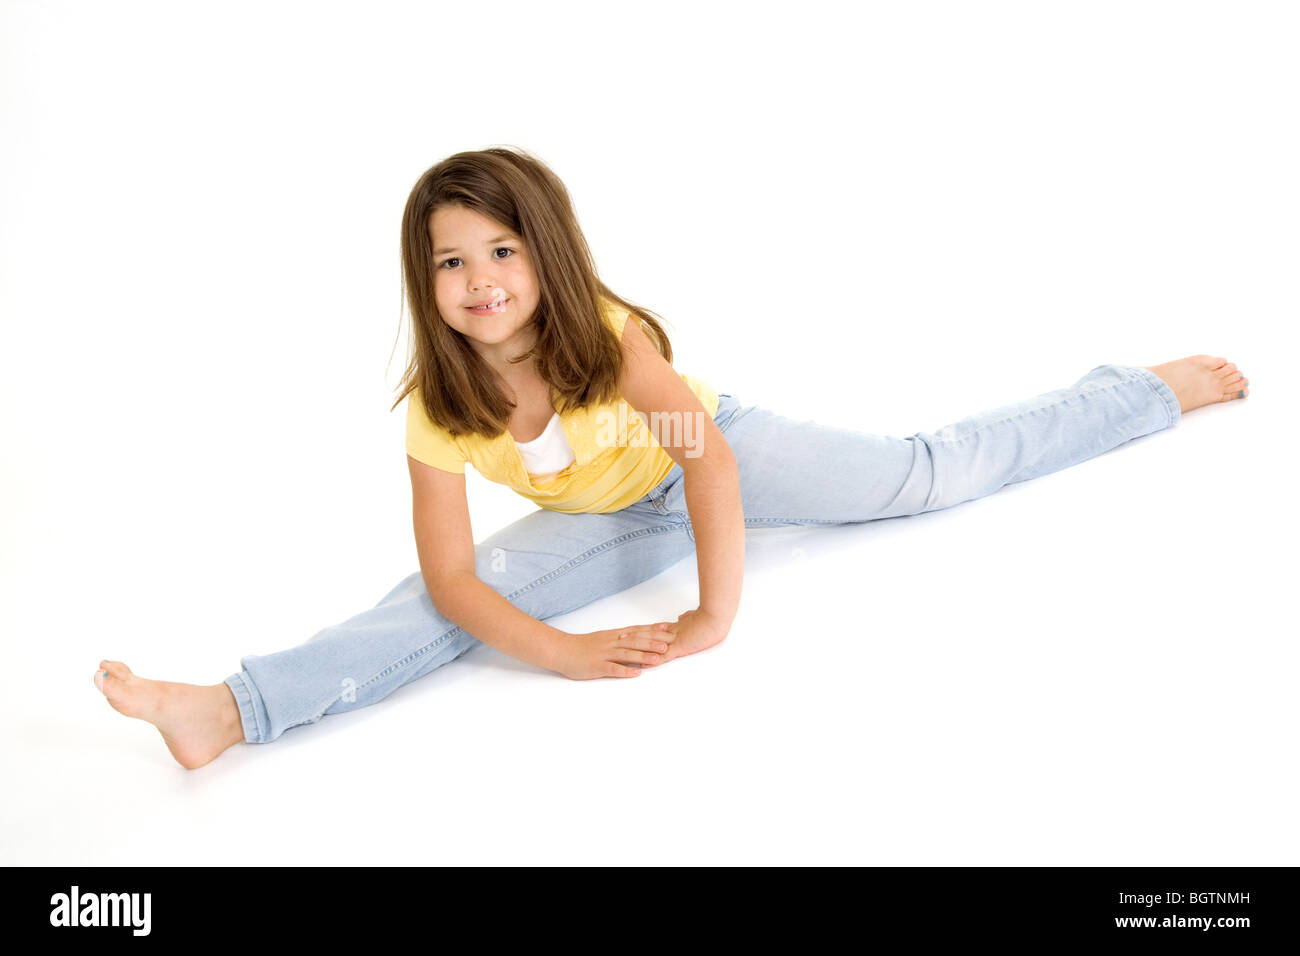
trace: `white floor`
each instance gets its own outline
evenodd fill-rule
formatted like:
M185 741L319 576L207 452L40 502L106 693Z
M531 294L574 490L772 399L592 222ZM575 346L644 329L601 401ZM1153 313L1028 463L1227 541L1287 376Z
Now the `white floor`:
M115 714L90 683L99 656L121 657L143 675L216 683L243 653L269 646L266 639L231 633L196 645L204 614L193 609L172 633L110 626L44 629L45 643L18 648L6 696L4 860L18 864L471 863L1276 864L1295 861L1295 627L1290 613L1294 572L1283 551L1264 552L1270 529L1295 517L1276 482L1248 465L1280 425L1264 403L1211 408L1079 466L938 513L856 526L751 534L743 611L724 645L628 681L574 682L527 667L484 647L363 711L291 730L271 745L238 745L204 769L187 773L172 761L153 727ZM695 592L693 557L646 584L554 621L571 631L660 618L691 605ZM65 589L27 613L89 624L97 615ZM343 569L321 588L363 607L372 596ZM242 600L238 583L217 589L231 605ZM1253 492L1225 493L1253 473Z
M1295 865L1300 858L1296 685L1296 222L1295 15L1284 7L1101 6L1080 17L1063 6L1022 4L755 6L743 13L698 4L655 7L509 4L470 10L433 4L267 5L210 16L203 4L3 4L0 193L0 630L6 686L0 697L0 864L842 863L877 864ZM179 768L153 727L114 713L91 681L100 658L121 659L145 677L214 685L238 669L240 656L290 647L375 602L416 567L400 409L388 411L405 359L398 262L400 211L420 172L453 152L503 142L534 150L567 184L605 282L667 318L678 370L791 416L903 436L1067 384L1102 362L1151 364L1213 349L1246 369L1254 392L1077 466L938 513L865 525L751 535L741 613L724 645L632 680L571 682L481 648L367 709L291 730L270 745L238 745L198 772ZM697 600L693 557L660 577L553 622L578 631L674 617ZM476 540L533 506L470 473Z

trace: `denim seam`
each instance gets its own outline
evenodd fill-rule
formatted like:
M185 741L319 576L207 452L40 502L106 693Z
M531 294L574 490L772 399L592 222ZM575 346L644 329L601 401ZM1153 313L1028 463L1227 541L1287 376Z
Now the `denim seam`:
M627 540L644 535L669 532L679 529L675 524L645 529L640 529L618 536L592 548L558 568L551 571L508 595L509 600L578 566L596 554ZM463 628L456 624L437 638L404 658L389 665L357 687L358 691L396 670L404 668L418 658L447 642L456 632L463 632ZM341 694L329 701L312 722L321 719L328 708L341 699Z
M457 630L461 630L460 626L454 626L435 639L399 661L389 664L382 670L356 687L357 691L382 678L397 669L404 668L416 659L446 643ZM341 699L341 692L337 697L333 698L314 719L318 720L322 717L329 706Z
M518 596L540 585L569 572L587 561L593 556L631 539L647 535L665 533L680 530L680 524L675 523L649 528L640 528L608 540L573 558L568 562L538 578L507 596L508 600Z
M956 438L941 438L932 432L918 433L928 438L935 438L942 443L960 443L975 435L982 430L1006 423L1043 410L1061 405L1071 405L1073 396L1040 408L1030 409L997 421L982 423L979 427ZM1134 379L1130 378L1115 384L1079 393L1077 397L1086 398L1090 395L1119 388L1134 383Z

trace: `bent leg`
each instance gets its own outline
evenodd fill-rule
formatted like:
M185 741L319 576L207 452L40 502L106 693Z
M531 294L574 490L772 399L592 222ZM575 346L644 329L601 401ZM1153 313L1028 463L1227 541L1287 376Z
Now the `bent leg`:
M463 655L481 643L435 610L419 570L401 581L374 607L323 630L299 646L267 655L252 655L241 658L241 671L225 679L238 704L246 742L270 742L289 728L373 704L404 685ZM521 610L541 620L567 612L646 580L677 562L694 550L682 521L645 500L611 514L567 514L539 509L475 545L477 576Z
M1169 386L1149 370L1105 364L1090 371L1071 386L971 416L949 426L899 439L784 417L759 406L741 406L728 416L719 415L719 425L737 458L746 528L854 523L943 509L996 491L1005 485L1045 475L1101 454L1125 442L1175 424L1180 416L1179 404ZM666 497L673 511L687 520L683 482L677 481Z

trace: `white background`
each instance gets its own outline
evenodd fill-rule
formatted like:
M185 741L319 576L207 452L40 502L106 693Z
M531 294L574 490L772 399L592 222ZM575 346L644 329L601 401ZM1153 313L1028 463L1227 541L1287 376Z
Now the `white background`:
M10 2L0 7L0 264L4 691L0 862L21 864L686 863L1296 865L1295 433L1300 142L1297 12L1287 3L566 3ZM902 437L1071 383L1099 363L1150 365L1201 352L1229 357L1251 378L1252 393L1082 464L943 512L858 526L751 533L743 607L724 645L632 680L572 682L481 648L369 708L231 750L197 772L176 765L153 726L115 713L91 682L100 658L123 660L143 677L216 685L247 655L283 650L370 606L416 567L401 413L390 409L407 354L398 247L401 209L420 172L453 152L509 143L533 151L565 180L605 282L666 318L679 369L782 414ZM649 582L551 622L571 632L674 618L697 600L694 557ZM470 471L472 521L479 540L535 506Z

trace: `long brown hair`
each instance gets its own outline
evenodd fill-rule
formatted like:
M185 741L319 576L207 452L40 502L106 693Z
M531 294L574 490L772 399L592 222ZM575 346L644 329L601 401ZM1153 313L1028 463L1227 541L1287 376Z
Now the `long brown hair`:
M537 275L539 300L533 319L538 331L533 349L509 361L522 362L534 355L538 371L559 396L561 411L614 400L623 365L620 342L601 318L602 297L640 318L643 330L667 362L672 363L672 347L657 315L616 296L599 278L567 192L559 178L539 160L515 146L456 153L423 172L410 193L403 213L401 247L404 295L413 319L410 359L392 409L416 388L430 420L454 434L475 433L494 439L506 430L513 407L499 374L483 360L462 334L443 321L434 298L435 268L429 222L435 209L447 205L467 207L512 230L523 239Z

